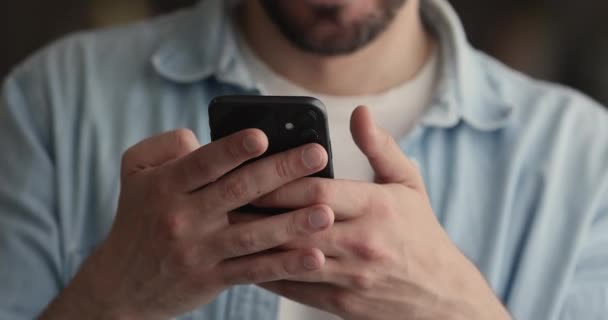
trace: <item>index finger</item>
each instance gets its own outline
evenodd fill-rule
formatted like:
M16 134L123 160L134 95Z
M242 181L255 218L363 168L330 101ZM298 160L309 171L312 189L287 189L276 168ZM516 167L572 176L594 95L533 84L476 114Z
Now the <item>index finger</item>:
M206 208L211 208L217 212L227 213L245 205L266 194L271 192L284 185L297 179L316 173L326 167L328 160L328 155L324 148L317 144L309 144L258 160L228 174L209 186L193 194L196 203Z
M176 191L181 192L191 192L200 188L216 180L245 162L259 156L265 152L268 147L268 141L266 136L261 130L255 129L246 129L203 146L189 155L176 161L168 168L169 174L169 182Z

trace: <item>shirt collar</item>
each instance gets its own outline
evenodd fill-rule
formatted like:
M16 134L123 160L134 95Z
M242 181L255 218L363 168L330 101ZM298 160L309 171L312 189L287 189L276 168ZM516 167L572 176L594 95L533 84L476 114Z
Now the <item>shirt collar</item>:
M483 59L479 53L469 45L464 29L456 13L446 0L421 0L421 8L423 17L435 34L439 42L440 66L440 79L432 106L422 120L422 125L442 127L452 127L463 121L475 128L484 131L493 131L506 126L512 113L512 105L502 99L494 96L497 88L491 86L496 84L488 75L487 59Z
M240 62L241 61L234 30L230 15L231 1L217 0L201 0L192 10L184 11L175 19L179 22L167 33L167 37L153 55L151 61L154 68L160 75L172 81L180 83L193 83L212 76L221 81L236 85L248 90L255 89L255 84L250 77L246 69Z
M488 79L486 61L468 44L463 27L453 8L444 0L421 0L421 9L423 17L435 34L439 41L440 79L432 105L421 121L422 125L427 126L448 128L456 126L462 121L479 130L490 131L500 129L506 125L512 113L512 105L506 101L492 96L496 89L496 83ZM231 5L222 0L202 0L193 10L185 11L175 28L167 33L167 37L152 57L152 63L156 71L167 79L180 83L193 83L212 76L220 81L241 87L246 90L256 90L256 84L243 64L240 55L230 14Z

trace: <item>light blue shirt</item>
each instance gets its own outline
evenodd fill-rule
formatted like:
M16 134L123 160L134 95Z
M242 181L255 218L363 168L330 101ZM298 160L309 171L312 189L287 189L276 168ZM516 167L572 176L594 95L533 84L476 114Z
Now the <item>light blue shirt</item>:
M230 21L222 0L206 0L191 10L124 27L74 35L38 53L18 68L4 81L0 97L0 319L33 319L76 273L81 262L106 235L112 223L119 192L119 163L122 152L138 141L158 133L184 127L192 129L204 143L209 142L207 104L214 96L257 91L240 58ZM517 320L562 319L608 319L608 115L598 104L570 89L532 80L511 70L469 46L457 16L444 0L423 1L423 13L440 41L441 81L431 107L412 134L399 142L405 152L419 163L435 212L451 239L476 265ZM240 286L226 291L213 302L179 319L273 319L277 313L278 297L253 286Z

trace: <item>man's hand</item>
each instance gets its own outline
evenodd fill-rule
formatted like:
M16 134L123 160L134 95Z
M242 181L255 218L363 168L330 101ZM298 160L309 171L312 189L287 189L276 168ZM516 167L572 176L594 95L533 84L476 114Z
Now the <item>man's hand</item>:
M309 145L257 161L233 171L241 164L264 153L268 144L266 136L260 130L246 130L202 147L190 131L180 130L148 139L133 147L124 154L121 179L122 187L116 219L108 238L85 263L70 285L48 308L41 319L166 319L182 314L207 303L223 290L232 285L258 283L294 277L321 268L325 260L323 253L314 247L300 248L279 252L270 252L266 250L327 229L333 224L334 217L331 209L323 205L304 206L294 212L244 224L231 225L228 220L228 213L285 184L323 169L327 162L327 154L320 145Z
M328 311L348 319L509 319L508 315L479 272L452 243L436 219L428 199L422 179L417 169L403 154L392 138L375 126L368 111L361 107L352 114L351 130L356 143L369 160L376 174L376 183L369 183L309 178L297 180L261 198L254 204L266 207L303 208L315 205L328 205L335 213L337 222L332 228L316 235L304 236L282 248L291 249L319 248L326 256L325 265L319 270L290 277L290 281L281 281L262 284L264 288L296 301Z

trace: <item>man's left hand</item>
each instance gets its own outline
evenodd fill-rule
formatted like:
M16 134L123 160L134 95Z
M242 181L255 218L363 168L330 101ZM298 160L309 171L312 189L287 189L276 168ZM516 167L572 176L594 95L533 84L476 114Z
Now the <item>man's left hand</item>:
M320 248L327 257L323 269L290 280L262 284L264 288L292 300L336 314L345 319L509 319L508 314L473 264L456 248L438 222L430 205L422 178L416 167L402 152L391 136L375 126L368 109L360 107L352 114L351 129L354 140L368 159L376 175L375 183L371 183L315 178L304 178L282 187L258 200L255 204L262 207L287 208L303 208L318 204L327 205L335 211L336 221L333 228L312 237L305 237L286 246L290 248Z

